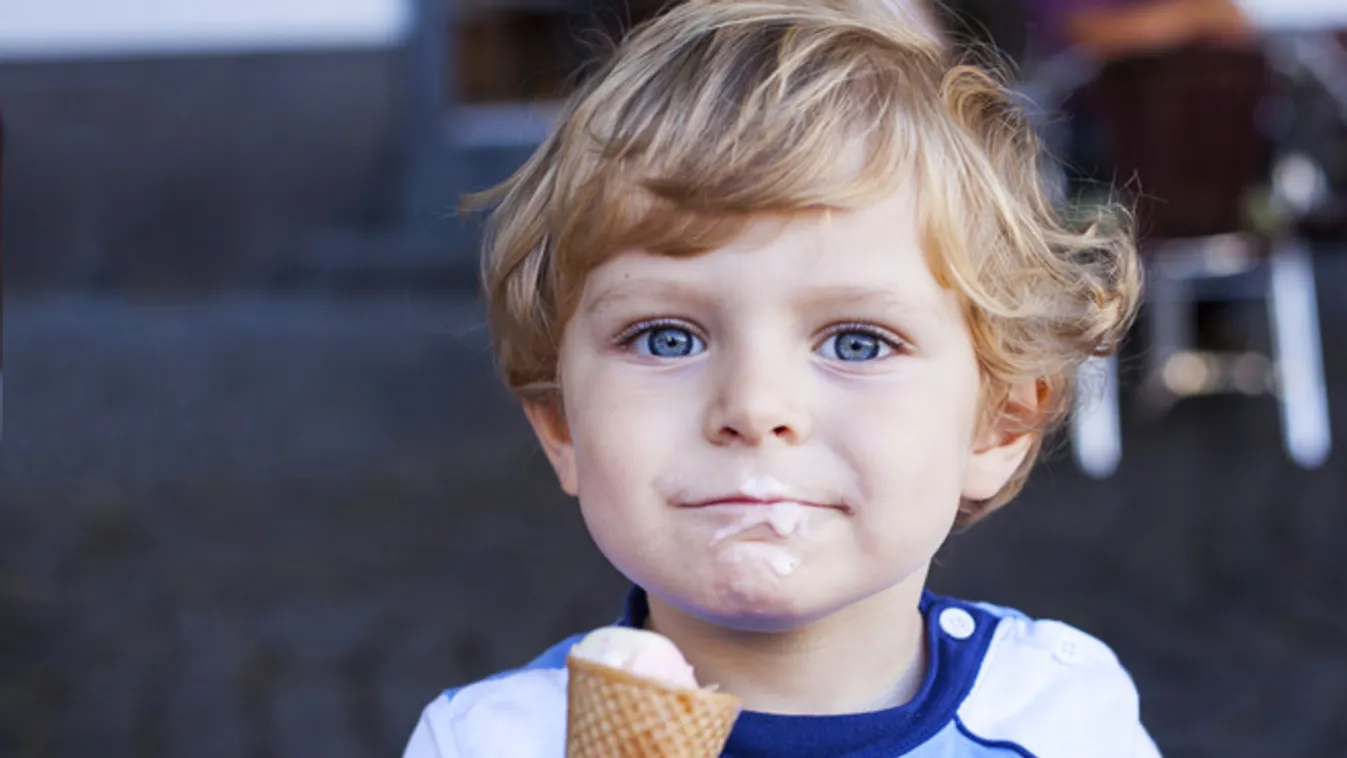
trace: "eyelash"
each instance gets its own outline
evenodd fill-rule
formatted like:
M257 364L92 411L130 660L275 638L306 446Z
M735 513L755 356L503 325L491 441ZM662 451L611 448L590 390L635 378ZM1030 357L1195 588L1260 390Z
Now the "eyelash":
M856 322L850 322L833 325L825 331L824 339L830 339L844 333L859 333L873 337L884 343L895 353L906 352L909 348L908 342L891 331L871 324Z
M648 332L662 328L673 328L684 329L701 338L700 333L688 323L677 319L667 318L657 318L636 323L623 330L614 340L615 344L624 349L630 349L637 338Z
M833 338L840 334L855 332L874 337L884 343L896 353L909 351L909 345L907 341L890 331L870 324L858 322L845 322L830 326L823 334L824 340ZM700 332L685 321L669 318L657 318L636 323L623 330L614 340L615 344L622 349L630 349L638 337L650 331L662 328L673 328L684 329L706 341L705 337Z

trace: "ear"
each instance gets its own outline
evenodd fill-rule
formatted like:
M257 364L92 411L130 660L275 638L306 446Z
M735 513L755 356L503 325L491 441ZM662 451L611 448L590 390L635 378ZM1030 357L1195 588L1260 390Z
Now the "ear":
M1028 422L1039 414L1047 400L1043 393L1046 388L1033 379L1025 379L1013 385L1003 406L990 421L985 423L976 441L965 471L962 495L966 500L983 501L993 498L1007 483L1019 468L1037 440L1038 432L1026 430L1032 428Z
M524 411L543 449L554 469L562 489L573 497L578 495L578 483L575 464L574 449L560 405L560 399L553 402L524 404Z

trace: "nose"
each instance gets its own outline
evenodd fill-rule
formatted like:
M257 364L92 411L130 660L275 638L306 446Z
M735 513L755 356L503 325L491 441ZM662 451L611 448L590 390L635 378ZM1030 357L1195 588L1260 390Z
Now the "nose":
M757 354L729 358L713 373L715 385L705 417L705 433L709 441L720 446L739 444L758 446L774 440L791 445L802 443L810 434L811 421L807 399L807 368L793 366L790 361Z

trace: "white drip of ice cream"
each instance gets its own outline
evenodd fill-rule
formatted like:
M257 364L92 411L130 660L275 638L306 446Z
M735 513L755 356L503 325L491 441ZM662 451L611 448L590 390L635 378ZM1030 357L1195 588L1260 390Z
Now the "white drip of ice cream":
M726 550L736 560L747 560L761 563L770 568L773 572L782 577L790 576L800 565L800 558L791 551L781 546L759 542L741 542L732 546Z
M710 542L713 547L738 534L761 525L768 525L775 535L782 538L791 537L798 532L803 536L808 533L809 506L789 501L783 501L765 505L755 505L744 510L736 520L718 529Z
M746 507L734 521L719 528L712 537L710 547L715 547L751 529L765 525L779 538L788 538L798 534L805 536L809 531L810 506L787 500ZM777 575L784 577L794 572L802 561L795 552L782 545L764 542L741 542L727 547L735 560L748 560L765 564ZM768 475L758 475L748 478L741 490L746 497L763 500L789 496L789 488L779 480Z
M765 500L775 498L781 498L787 495L788 489L786 485L778 479L770 475L761 474L750 477L742 486L742 493L747 497Z

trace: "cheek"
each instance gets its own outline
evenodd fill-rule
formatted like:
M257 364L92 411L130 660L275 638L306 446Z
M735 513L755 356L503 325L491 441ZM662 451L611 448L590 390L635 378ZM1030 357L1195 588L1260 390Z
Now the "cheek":
M959 507L965 468L971 453L971 437L976 398L975 382L960 374L918 377L894 386L878 387L837 400L833 420L828 436L854 473L861 502L868 505L862 522L861 549L876 552L897 549L923 551L927 543L938 544L949 530Z
M971 452L976 390L975 383L960 375L949 376L950 372L918 374L899 376L892 381L848 387L830 393L822 418L830 439L861 467L880 480L917 478L924 479L947 474L950 467L961 467Z
M646 585L659 576L652 567L667 565L677 553L677 535L670 528L658 485L667 471L677 468L677 456L690 445L679 444L687 438L679 422L689 411L670 401L669 394L607 376L592 376L584 386L584 401L576 405L572 429L580 511L590 535L599 550L618 571L632 581Z
M619 365L572 372L570 386L581 390L567 394L567 405L582 496L604 501L648 489L654 476L680 448L680 441L685 440L696 410L683 384L664 376L653 376Z

